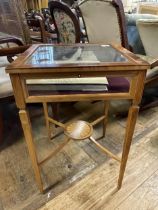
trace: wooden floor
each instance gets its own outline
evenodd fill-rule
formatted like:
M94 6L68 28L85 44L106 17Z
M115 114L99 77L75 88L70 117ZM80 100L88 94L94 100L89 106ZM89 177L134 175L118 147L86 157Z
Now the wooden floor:
M95 146L87 140L80 142L71 142L63 149L61 153L47 162L42 168L42 176L44 181L45 187L51 186L44 194L40 194L35 181L30 159L29 160L27 149L18 120L18 116L14 105L4 108L9 110L9 114L4 114L5 120L5 140L0 155L0 210L72 210L82 210L93 209L99 210L104 209L111 210L116 209L127 210L149 210L158 209L158 114L158 107L150 109L139 114L129 158L122 188L118 192L116 188L119 168L119 164L115 161L110 159L99 151ZM126 124L126 118L122 118L115 115L117 108L125 110L121 103L113 103L109 116L109 121L105 138L98 141L109 148L115 153L121 155L122 141ZM62 142L62 133L55 138L52 142L48 142L41 106L32 106L30 109L33 126L33 130L39 158L43 157L57 145ZM63 121L74 119L74 116L80 119L84 119L91 122L100 115L103 107L101 102L92 103L82 102L71 105L67 104L60 105L60 115ZM101 125L96 127L94 136L98 138L102 130ZM56 133L62 132L57 129Z

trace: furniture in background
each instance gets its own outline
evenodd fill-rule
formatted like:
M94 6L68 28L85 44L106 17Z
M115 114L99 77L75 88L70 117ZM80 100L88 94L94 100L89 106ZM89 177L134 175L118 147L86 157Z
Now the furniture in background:
M145 55L145 51L141 40L140 37L136 24L136 21L140 19L150 20L151 19L158 19L158 17L157 15L145 14L125 14L126 22L127 32L128 42L131 47L133 53L134 52L136 54L140 54Z
M0 41L1 49L4 49L0 51L0 56L7 56L8 61L11 62L15 59L12 58L17 54L19 54L19 53L24 51L25 49L25 47L22 47L23 46L24 46L23 42L19 39L15 37L11 36L3 36L5 37L0 37ZM21 46L21 47L20 48L16 46ZM11 43L11 47L10 49L10 45ZM15 48L12 48L13 47Z
M8 34L11 36L15 36L22 40L24 44L30 44L32 36L35 36L32 38L35 39L41 39L40 33L38 33L37 30L35 34L32 30L33 35L32 34L30 38L30 32L27 23L27 19L38 19L43 20L43 21L43 25L45 21L43 16L39 11L25 12L25 16L24 13L24 6L21 0L15 0L9 1L11 0L6 0L4 1L0 1L0 6L1 10L0 17L0 23L1 23L0 27L0 31L4 33ZM48 43L48 39L52 44L52 42L56 43L56 34L54 33L50 33L46 31L45 34L45 35L47 39L47 43ZM42 23L40 23L38 27L40 32L44 33L41 25ZM44 39L44 36L42 35L42 39Z
M47 40L46 33L44 25L43 20L35 19L27 19L27 23L29 27L30 35L32 42L41 43L39 42L43 43L47 43Z
M14 101L14 99L12 87L11 82L9 77L10 76L5 73L5 68L8 64L8 61L11 62L14 60L13 57L18 54L23 52L30 46L24 46L22 42L18 39L15 37L6 37L2 38L1 36L0 41L0 45L4 46L0 49L0 105L3 106L7 103L10 102ZM3 141L3 114L0 106L0 145ZM6 47L6 44L9 44L9 48ZM7 56L8 60L7 62L7 59L3 56ZM13 45L13 47L10 46ZM3 57L3 60L2 58Z
M49 32L45 30L44 20L36 19L27 19L27 23L29 28L30 36L32 43L52 43L52 42L56 43L56 40L57 38L55 33L49 33Z
M138 13L145 14L149 14L158 15L158 3L156 2L150 2L152 3L148 2L140 2L138 7L139 9L138 8Z
M70 8L74 3L76 1L72 0L62 0L62 2L63 2L69 6Z
M30 41L29 33L26 21L24 14L24 10L23 3L21 0L15 0L9 1L11 0L7 0L3 1L0 1L0 31L4 33L11 35L9 36L13 36L17 37L23 41L23 43L27 44L31 42Z
M6 68L6 72L10 74L11 79L15 96L16 104L19 109L19 113L25 137L36 178L40 191L43 192L43 183L41 177L41 166L49 159L63 148L68 142L71 139L83 140L87 137L91 137L92 133L92 130L88 123L82 121L82 123L78 122L78 121L73 124L63 124L48 116L47 120L51 123L62 127L67 137L63 143L42 160L37 158L36 151L33 139L31 124L27 104L32 103L43 103L44 107L50 102L65 102L74 101L97 100L104 100L104 101L116 99L130 100L131 102L129 109L123 148L122 158L120 158L113 154L113 158L117 159L120 163L120 170L117 188L120 189L121 187L130 148L135 125L143 90L146 71L149 66L146 62L137 57L126 49L122 47L111 46L104 43L103 45L95 45L75 44L70 46L66 45L34 45L23 55L18 58L15 63L13 63ZM122 85L119 89L115 87L115 82L109 79L108 89L105 88L94 92L81 90L77 91L74 90L70 91L63 89L63 93L59 87L59 86L51 84L48 90L40 92L39 88L30 91L28 80L33 79L52 79L67 78L104 77L107 75L114 77L128 77L128 82L126 88ZM105 129L107 119L104 114L100 118L95 120L92 124L94 125L98 122L103 121L104 129ZM90 139L106 153L112 156L109 152L95 141L93 137ZM74 126L77 126L75 130L79 135L73 133ZM78 130L78 126L83 124L83 130L81 125ZM106 117L107 115L108 109L106 109ZM47 109L45 113L48 114Z
M57 34L58 39L58 43L79 43L81 38L81 32L79 22L77 17L67 5L61 2L55 1L50 1L49 3L49 7L51 15L53 19Z
M125 18L122 2L121 0L114 0L110 1L100 0L93 0L89 1L87 0L83 0L79 5L79 9L81 13L85 27L88 38L89 43L112 43L116 44L121 45L127 49L129 49L129 45L128 44L126 27Z
M158 90L157 92L158 86L158 46L157 42L158 34L158 19L139 19L141 20L137 20L137 27L145 50L146 56L140 56L151 64L150 69L148 69L146 77L145 86L144 96L150 101L148 102L143 101L145 102L143 103L148 103L143 105L143 107L144 109L152 106L158 105Z

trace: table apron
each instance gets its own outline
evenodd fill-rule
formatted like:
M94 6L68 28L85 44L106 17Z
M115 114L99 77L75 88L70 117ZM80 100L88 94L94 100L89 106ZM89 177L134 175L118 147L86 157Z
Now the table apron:
M116 71L109 71L111 72L104 70L106 71L99 71L99 68L97 72L88 71L82 72L58 72L44 73L46 72L40 73L33 73L33 71L30 75L30 73L22 74L20 74L20 77L23 79L27 79L50 78L61 78L78 77L94 77L109 76L113 76L113 77L117 76L132 77L138 75L139 72L143 72L142 73L145 71L146 73L146 70L143 71L139 69L131 71L132 70L122 71L124 70Z
M45 92L44 94L44 92L39 95L29 95L29 93L28 88L26 83L26 79L45 78L54 78L75 77L84 77L88 76L92 77L96 76L107 76L107 72L101 72L99 71L96 75L96 72L85 72L81 74L79 72L77 73L73 73L73 75L70 71L68 74L62 73L58 74L54 73L44 74L45 73L38 74L34 73L26 74L20 73L22 74L12 74L10 75L14 91L14 93L16 101L18 108L23 109L26 107L26 103L32 103L53 102L81 101L92 100L103 100L124 99L129 99L134 100L134 104L139 104L141 100L142 93L145 79L146 71L146 70L143 71L138 69L134 71L123 71L117 72L119 71L113 71L108 74L109 75L113 77L114 76L119 77L119 76L131 78L130 83L130 87L129 92L116 92L98 93L88 94L90 93L78 94L61 94L59 93L58 95L52 94L54 95L49 95Z
M26 101L26 103L34 103L51 102L63 102L80 101L99 100L107 100L124 99L133 99L133 97L128 93L104 93L106 94L98 93L94 94L94 93L92 94L77 94L55 95L43 95L33 96L29 96L25 99Z

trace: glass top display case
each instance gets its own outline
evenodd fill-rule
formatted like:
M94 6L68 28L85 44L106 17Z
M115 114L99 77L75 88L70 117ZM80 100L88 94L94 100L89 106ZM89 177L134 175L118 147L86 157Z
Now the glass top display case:
M19 113L26 140L30 153L37 183L38 183L40 191L43 192L43 184L40 171L42 164L59 151L59 147L42 160L37 160L35 147L33 141L32 129L27 104L32 103L41 103L43 104L48 134L50 137L50 122L63 128L64 128L67 133L66 123L64 124L50 117L48 113L48 103L57 102L86 101L92 101L103 100L105 103L104 114L94 121L89 125L94 125L104 120L104 133L107 120L109 103L108 102L115 99L124 100L130 100L128 116L123 146L122 158L119 158L109 151L108 154L120 162L120 169L118 183L118 190L121 187L129 151L141 99L144 87L146 72L150 65L126 49L120 46L108 45L99 45L75 44L66 46L60 45L34 45L32 46L10 65L6 68L6 72L9 73L12 83L16 104L20 111ZM43 84L27 83L31 80L37 81L43 80L47 83ZM67 80L71 80L71 84L69 86L72 90L68 91L68 85L65 81L61 84L61 80ZM62 85L66 88L61 92L58 84ZM107 149L100 145L99 147L107 153ZM61 149L68 142L66 141L61 144ZM80 88L76 91L75 87L80 84ZM87 84L91 85L85 90ZM90 138L94 144L95 139ZM108 84L106 84L106 79L107 78ZM75 78L76 82L72 82ZM84 80L88 80L86 84ZM72 137L68 137L69 141Z

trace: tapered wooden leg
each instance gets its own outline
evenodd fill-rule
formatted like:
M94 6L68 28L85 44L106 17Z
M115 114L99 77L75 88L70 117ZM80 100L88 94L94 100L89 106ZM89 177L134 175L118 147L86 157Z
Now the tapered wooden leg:
M123 178L126 166L127 161L130 148L131 142L132 142L132 138L134 131L135 126L138 113L139 109L139 107L137 106L132 105L129 110L128 114L128 118L127 121L125 137L124 142L122 155L120 169L118 183L118 189L120 189L122 185Z
M103 121L103 137L105 137L106 129L106 127L108 119L109 103L109 101L104 101L104 113L105 117Z
M50 123L48 119L49 115L48 117L48 108L47 103L43 103L44 113L45 118L46 126L47 131L49 140L51 140L51 128Z
M20 110L19 113L20 118L24 134L26 142L28 147L30 158L31 158L34 171L36 180L38 184L40 191L43 192L43 185L41 177L40 169L38 165L38 163L35 147L33 141L32 131L31 126L29 115L27 111L25 110Z

